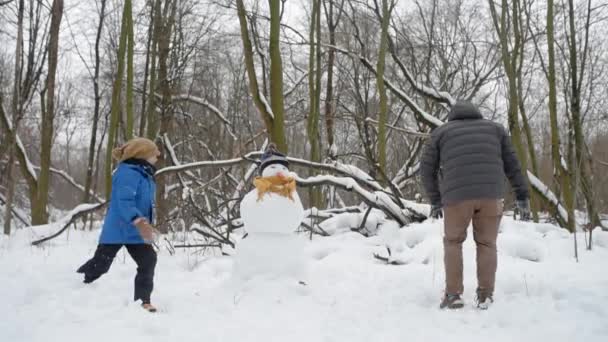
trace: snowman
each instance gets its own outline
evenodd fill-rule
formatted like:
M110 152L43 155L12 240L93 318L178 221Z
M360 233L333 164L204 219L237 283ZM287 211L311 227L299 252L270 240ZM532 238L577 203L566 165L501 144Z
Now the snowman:
M304 240L294 233L304 218L304 210L296 189L296 184L294 176L288 169L289 164L285 156L276 150L275 145L271 144L261 158L259 167L260 177L256 177L254 181L255 188L244 197L239 208L247 236L237 244L235 260L235 274L245 281L258 276L273 278L291 278L303 284L305 274L304 247Z

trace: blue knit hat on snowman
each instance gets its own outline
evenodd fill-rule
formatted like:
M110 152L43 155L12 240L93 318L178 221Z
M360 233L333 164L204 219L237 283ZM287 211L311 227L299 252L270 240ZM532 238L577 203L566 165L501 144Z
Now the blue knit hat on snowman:
M287 159L286 155L285 155L278 151L276 146L274 143L270 143L263 154L260 159L259 172L261 175L265 168L273 164L280 164L286 166L284 167L289 167L289 163Z

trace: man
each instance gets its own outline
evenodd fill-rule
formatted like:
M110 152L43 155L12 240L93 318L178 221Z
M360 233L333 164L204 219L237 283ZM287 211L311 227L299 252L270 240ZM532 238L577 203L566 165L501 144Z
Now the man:
M516 204L522 218L528 220L530 216L527 183L524 177L509 137L502 126L483 118L477 107L468 101L458 101L452 108L448 117L448 122L434 130L423 154L421 166L422 181L431 203L431 217L440 218L444 213L444 256L446 280L445 295L439 308L457 309L464 306L461 296L463 292L463 270L462 245L466 238L468 227L472 220L474 238L477 248L477 276L478 280L477 297L478 308L485 309L492 303L497 263L496 242L499 226L503 211L503 198L505 190L504 176L508 178L516 194Z

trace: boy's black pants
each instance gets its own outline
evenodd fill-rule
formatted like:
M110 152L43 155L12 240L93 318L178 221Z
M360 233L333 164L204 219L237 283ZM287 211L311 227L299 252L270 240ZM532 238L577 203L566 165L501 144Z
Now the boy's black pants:
M154 272L157 260L157 256L152 246L148 244L125 244L128 252L137 265L137 273L135 279L135 283L134 300L141 299L143 303L150 303L150 298L153 287ZM84 282L89 283L93 282L108 271L117 253L123 246L122 244L99 244L93 257L80 267L76 272L83 273L85 277Z

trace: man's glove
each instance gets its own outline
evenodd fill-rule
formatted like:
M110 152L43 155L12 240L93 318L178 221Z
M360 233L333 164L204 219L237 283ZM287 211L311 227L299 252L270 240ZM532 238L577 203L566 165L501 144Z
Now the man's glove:
M439 219L439 218L443 218L443 214L441 205L431 205L430 218Z
M528 199L524 199L526 200L517 200L516 203L516 207L515 211L516 215L519 215L521 221L530 221L531 219L530 203Z
M133 222L134 224L137 228L144 241L148 243L152 243L155 239L155 237L156 229L149 223L147 219L140 217Z

